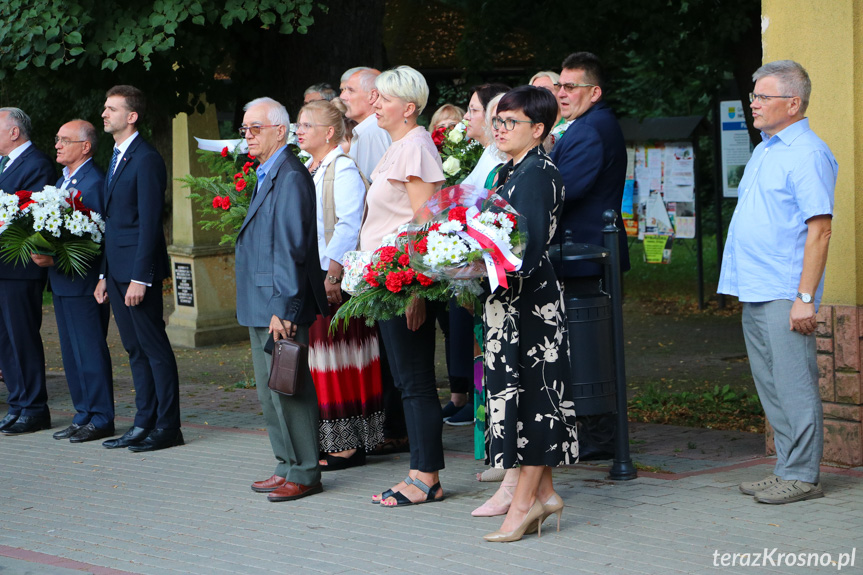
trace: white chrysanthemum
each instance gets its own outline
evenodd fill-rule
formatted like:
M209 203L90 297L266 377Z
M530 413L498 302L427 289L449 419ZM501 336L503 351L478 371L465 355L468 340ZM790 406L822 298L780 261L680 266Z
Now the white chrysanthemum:
M432 267L443 265L449 265L462 263L465 255L469 252L469 248L456 236L452 235L444 235L434 231L429 233L427 242L428 252L425 257L426 263Z
M464 230L464 226L460 221L456 220L452 220L441 223L438 232L441 234L448 234L453 233Z

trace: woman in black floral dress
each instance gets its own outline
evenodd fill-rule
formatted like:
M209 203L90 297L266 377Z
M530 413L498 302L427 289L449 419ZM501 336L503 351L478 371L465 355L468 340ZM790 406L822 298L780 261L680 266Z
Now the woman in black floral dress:
M578 461L578 450L573 403L565 398L564 386L570 381L569 344L561 289L547 255L548 244L555 231L563 205L564 190L560 173L540 146L555 121L558 103L548 90L524 85L507 93L498 104L497 115L492 121L498 148L514 158L501 169L498 192L524 217L528 235L521 270L508 275L508 288L499 287L487 298L484 308L486 409L488 426L486 433L487 459L494 467L509 468L520 466L519 477L508 512L500 530L485 536L488 541L513 541L541 526L541 522L553 513L558 513L558 526L563 503L553 489L551 467Z

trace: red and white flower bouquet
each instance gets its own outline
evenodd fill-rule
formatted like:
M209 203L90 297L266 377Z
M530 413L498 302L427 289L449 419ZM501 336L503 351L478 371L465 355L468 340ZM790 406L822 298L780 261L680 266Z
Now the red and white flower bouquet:
M81 276L86 275L90 262L100 253L104 226L104 221L99 213L95 212L81 202L81 192L75 189L61 190L53 186L46 186L41 192L18 191L14 194L0 193L0 256L5 262L26 265L30 260L30 253L53 255L57 268L64 273L74 273Z
M454 296L461 305L472 305L482 290L480 279L488 276L493 291L499 285L507 286L506 273L520 269L521 261L517 256L523 252L527 239L522 217L500 196L469 186L453 186L440 191L422 206L412 222L400 228L397 233L385 238L382 246L372 252L352 251L345 255L342 288L353 297L341 306L334 318L334 325L362 315L368 323L403 315L412 298L419 297L432 301L448 301Z

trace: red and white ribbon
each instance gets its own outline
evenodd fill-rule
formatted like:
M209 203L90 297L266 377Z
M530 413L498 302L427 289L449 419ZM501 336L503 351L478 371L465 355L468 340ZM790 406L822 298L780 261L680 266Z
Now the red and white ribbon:
M483 249L488 251L484 252L483 257L488 272L489 280L492 291L496 290L499 285L507 289L508 285L506 277L506 272L518 271L521 267L523 261L512 253L507 243L495 238L493 230L474 217L479 213L476 207L472 207L466 212L467 234L478 242Z

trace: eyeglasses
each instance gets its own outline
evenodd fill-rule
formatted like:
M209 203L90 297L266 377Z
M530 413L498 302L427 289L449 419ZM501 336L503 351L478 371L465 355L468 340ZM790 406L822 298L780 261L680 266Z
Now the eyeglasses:
M749 97L750 104L757 100L762 104L768 103L770 99L775 98L780 98L784 99L793 98L796 96L780 95L765 95L761 94L751 93L750 92Z
M325 126L321 124L303 123L295 123L296 128L295 132L299 133L302 129L302 132L307 132L313 127L321 127Z
M57 136L54 137L55 144L59 144L63 147L64 147L72 143L82 143L86 141L87 140L80 141L76 141L70 140L66 138L62 138Z
M243 126L238 129L239 134L244 138L245 138L247 130L249 132L254 136L260 135L262 129L275 127L279 127L280 125L255 125L251 126Z
M494 116L491 121L493 129L499 129L503 127L508 131L513 131L516 127L517 123L535 124L535 122L528 120L517 120L513 118L504 119L498 116Z
M565 83L561 84L555 84L555 86L558 90L562 87L566 92L568 94L572 93L576 88L587 87L597 87L597 85L590 84L574 83Z

